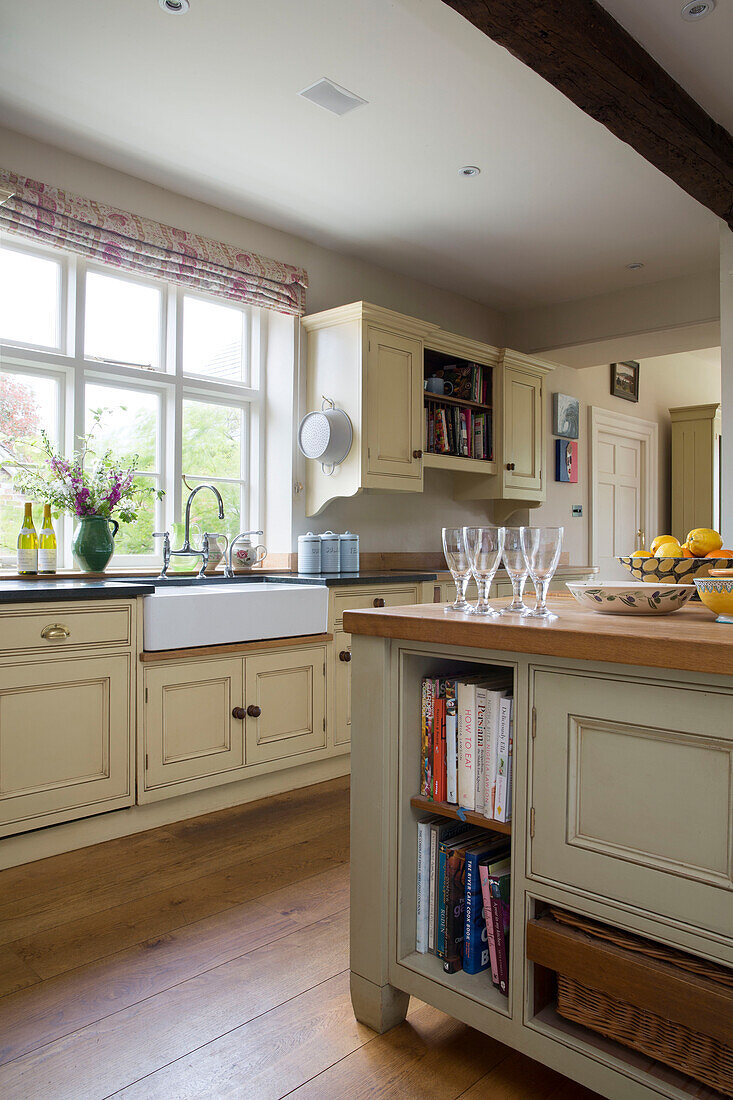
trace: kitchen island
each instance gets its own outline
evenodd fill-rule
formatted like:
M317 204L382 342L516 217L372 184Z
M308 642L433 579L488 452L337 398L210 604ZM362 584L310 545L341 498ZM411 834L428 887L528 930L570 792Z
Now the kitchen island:
M558 620L481 620L432 605L346 612L343 625L353 638L351 989L356 1018L383 1032L404 1019L411 994L609 1097L623 1099L721 1095L639 1049L632 1050L558 1012L558 974L567 975L601 997L628 1001L670 1024L703 1034L703 1043L733 1042L733 989L612 946L597 948L584 933L554 922L549 910L600 924L612 936L629 936L694 956L698 964L733 968L733 631L718 623L704 607L687 607L669 616L611 616L582 610L567 596L548 601ZM512 884L508 998L492 984L490 972L447 974L436 955L416 951L417 823L431 813L456 818L457 808L419 798L422 678L426 676L473 676L500 667L512 675L514 702L513 809L511 831Z

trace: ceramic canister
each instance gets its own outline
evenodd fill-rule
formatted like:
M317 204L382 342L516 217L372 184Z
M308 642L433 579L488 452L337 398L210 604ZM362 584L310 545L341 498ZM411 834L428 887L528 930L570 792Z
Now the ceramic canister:
M341 572L349 572L356 573L359 569L359 535L347 531L339 536L340 552L340 566Z
M320 535L321 545L321 571L324 573L335 573L340 572L340 536L332 531L327 531Z
M320 535L309 532L298 537L298 573L321 573L321 539Z

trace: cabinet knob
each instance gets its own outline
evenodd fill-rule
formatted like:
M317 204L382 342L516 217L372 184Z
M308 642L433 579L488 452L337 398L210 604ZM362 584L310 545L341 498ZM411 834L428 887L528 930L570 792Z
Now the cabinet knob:
M248 716L254 718L258 718L261 714L261 708L256 705L249 705L246 712Z
M56 623L45 626L41 631L41 637L45 640L53 641L67 639L70 635L70 629L60 624Z
M423 454L423 451L418 449L413 451L413 458L418 459L422 458Z
M385 599L380 597L376 597L373 601L373 605L375 608L384 607L385 605Z
M507 471L514 471L515 469L515 464L512 462L506 464L506 467Z
M352 658L351 652L348 650L344 650L339 652L339 660L346 663L350 662Z
M245 710L241 707L238 706L233 708L232 715L235 719L240 720L244 720L245 716Z

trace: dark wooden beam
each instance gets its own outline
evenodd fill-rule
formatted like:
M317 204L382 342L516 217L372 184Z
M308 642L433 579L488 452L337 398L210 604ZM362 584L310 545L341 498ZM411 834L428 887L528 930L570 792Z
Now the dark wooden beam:
M714 121L631 36L594 0L444 0L448 5L566 95L576 105L607 128L733 228L733 139L726 129Z

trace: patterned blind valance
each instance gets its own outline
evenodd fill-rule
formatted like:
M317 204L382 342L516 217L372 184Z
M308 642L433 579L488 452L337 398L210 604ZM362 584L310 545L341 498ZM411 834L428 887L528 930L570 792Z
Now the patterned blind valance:
M156 277L232 300L297 315L304 314L307 274L304 270L66 192L0 168L0 191L11 191L13 196L0 205L0 231L13 233L78 253L91 259L144 275Z

